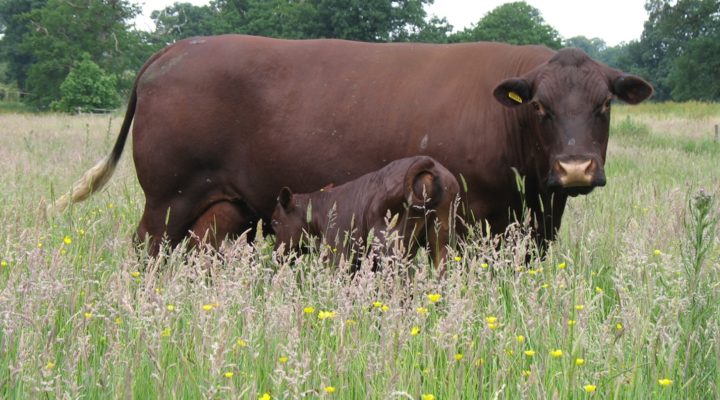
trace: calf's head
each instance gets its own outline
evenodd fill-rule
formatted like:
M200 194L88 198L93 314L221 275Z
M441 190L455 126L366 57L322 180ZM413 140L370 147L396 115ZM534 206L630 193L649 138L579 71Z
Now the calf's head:
M284 243L285 250L292 250L299 251L302 237L303 231L307 232L309 227L308 218L308 208L309 200L308 196L301 194L293 194L289 188L283 187L280 192L277 199L277 203L271 219L271 224L276 236L275 251Z
M531 149L536 152L536 166L547 171L544 183L549 189L570 195L587 194L596 186L604 186L606 182L604 167L608 140L611 102L615 97L629 104L636 104L648 98L653 92L652 86L640 78L606 66L591 59L579 49L563 49L550 59L523 76L505 80L496 87L493 94L500 103L511 108L525 107L531 115L523 135L531 136L521 140L529 141Z

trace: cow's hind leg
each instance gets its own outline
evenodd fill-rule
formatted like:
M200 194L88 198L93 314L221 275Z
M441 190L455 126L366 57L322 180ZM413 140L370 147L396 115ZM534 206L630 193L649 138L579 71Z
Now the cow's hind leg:
M191 246L197 246L202 243L207 243L217 249L225 238L238 236L248 229L254 229L254 223L259 219L255 214L241 203L226 201L221 201L211 205L209 208L198 217L190 229L192 233L191 240Z

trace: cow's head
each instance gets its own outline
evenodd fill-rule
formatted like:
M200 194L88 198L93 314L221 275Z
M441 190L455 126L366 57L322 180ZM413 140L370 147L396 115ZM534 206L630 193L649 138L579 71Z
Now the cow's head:
M510 108L527 107L532 113L529 132L521 132L536 137L526 139L538 147L543 168L547 167L547 175L545 183L549 189L563 192L570 195L587 194L596 186L604 186L606 182L604 167L608 141L611 101L616 97L629 104L636 104L648 98L653 92L652 86L639 77L621 72L594 61L579 49L563 49L548 61L523 76L505 80L494 89L494 96L502 104Z
M276 207L272 215L271 224L276 236L275 249L277 250L281 244L285 244L285 250L292 250L299 251L303 232L308 230L307 212L309 199L306 195L298 194L293 194L291 190L287 187L283 187L278 195Z

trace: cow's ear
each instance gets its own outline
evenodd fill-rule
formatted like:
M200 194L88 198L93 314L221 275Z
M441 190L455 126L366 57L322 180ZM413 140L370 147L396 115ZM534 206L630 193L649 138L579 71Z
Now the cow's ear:
M292 204L292 197L293 195L291 189L287 187L283 187L280 192L277 199L278 204L283 208L283 209L288 210L291 208Z
M624 74L616 78L612 83L612 91L619 99L629 104L637 104L650 97L653 92L653 87L646 81L634 75Z
M532 89L530 84L527 80L520 78L512 78L506 80L501 83L494 89L493 94L497 101L508 107L517 107L529 101L532 97Z

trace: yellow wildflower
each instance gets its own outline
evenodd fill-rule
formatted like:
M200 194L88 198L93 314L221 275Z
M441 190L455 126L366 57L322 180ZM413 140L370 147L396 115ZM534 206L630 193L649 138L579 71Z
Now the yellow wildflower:
M497 322L497 318L494 316L487 316L485 319L485 321L489 324L493 324Z
M584 309L584 305L582 304L577 304L579 305L575 305L575 309L579 311L583 310Z
M384 304L380 301L377 301L373 302L373 307L376 308L381 308L383 305Z
M622 323L617 323L615 326L616 330L618 330L618 331L623 329L623 327Z
M533 357L535 355L535 351L533 350L528 350L524 351L524 354L528 357Z
M521 335L517 335L516 339L518 343L524 343L525 341L525 336Z
M435 293L430 293L432 294L428 294L427 297L430 302L431 303L435 303L441 300L442 297L441 294Z
M534 276L540 271L533 269L529 269L528 272L529 275Z
M557 266L558 269L565 269L566 267L566 263L564 262L560 263Z
M659 249L655 249L653 252L654 255L656 256L660 256L662 254L660 250Z
M272 398L270 394L266 392L262 396L257 399L259 400L271 400Z
M236 342L236 344L237 346L242 348L247 346L247 342L241 338L238 338Z
M48 361L46 365L46 369L51 370L53 369L55 365L54 362L50 361Z
M550 286L548 283L543 283L541 286L541 288L546 289Z
M63 240L64 244L69 245L72 243L72 238L70 236L66 235Z
M329 394L331 394L335 392L336 391L335 387L331 386L326 386L325 388L324 386L324 391Z
M140 273L139 271L134 271L130 272L130 275L134 278L135 278L139 277Z
M576 358L575 361L575 365L578 366L583 366L585 363L585 359L581 358Z
M206 304L202 306L202 309L206 311L210 311L214 309L215 307L215 305L213 304Z
M122 317L116 317L115 319L115 323L118 325L122 325L123 323L122 319L120 318Z
M499 325L496 323L488 323L487 326L490 330L494 330L498 328Z
M462 260L463 259L459 256L455 256L454 259L454 261L458 262Z
M481 268L485 269L489 268L489 264L487 263L482 263L481 266Z
M429 311L428 310L427 308L423 307L418 307L416 310L418 314L422 315L423 316L427 315Z
M175 306L172 304L168 304L166 307L167 310L171 312L173 312L175 310Z
M4 268L8 267L8 262L6 260L2 260L1 262L0 260L0 267Z
M461 353L456 353L454 356L455 360L458 361L462 360L463 356L463 354Z
M354 320L352 319L348 319L344 322L349 326L352 326L357 324L358 323Z
M85 233L84 229L81 229L77 230L78 235L80 236L84 236L85 234Z
M288 360L289 360L287 356L282 356L278 358L278 361L283 364L288 362Z
M531 370L522 370L522 376L526 378L528 378L531 374Z
M422 393L421 400L434 400L437 398L432 394L423 394Z
M670 386L673 382L673 381L667 378L663 378L658 380L659 385L666 387Z
M333 311L320 311L318 314L318 318L321 320L330 319L334 318L335 314L335 312Z
M303 308L303 312L306 314L313 314L315 310L314 307L310 306Z
M384 304L383 304L381 308L380 308L382 312L386 312L391 308L388 305Z
M568 319L567 321L567 325L571 327L575 325L576 324L576 320L572 319Z
M224 375L227 378L232 378L234 374L232 371L227 371L229 372L225 372Z
M171 335L171 329L170 327L166 327L161 333L161 337L170 337Z
M550 355L554 358L558 358L562 357L563 353L562 350L558 349L550 351Z
M596 385L588 384L583 387L586 393L591 393L595 392L597 388Z
M419 327L415 326L414 325L411 329L410 334L412 336L417 336L420 332L421 331Z
M598 294L601 294L603 291L603 289L599 287L596 286L595 288L595 292Z
M484 362L483 358L478 358L475 362L475 366L482 366Z
M92 313L90 312L85 312L84 315L85 319L90 319L92 317Z

